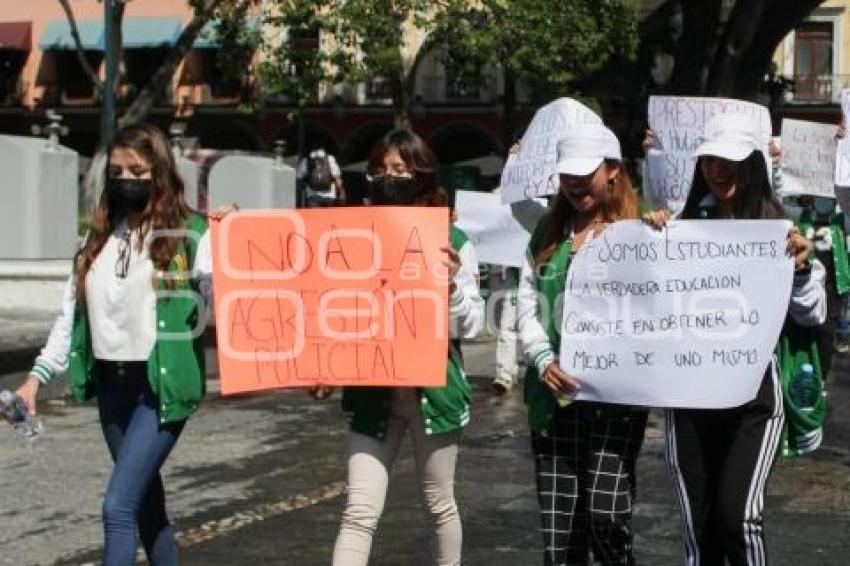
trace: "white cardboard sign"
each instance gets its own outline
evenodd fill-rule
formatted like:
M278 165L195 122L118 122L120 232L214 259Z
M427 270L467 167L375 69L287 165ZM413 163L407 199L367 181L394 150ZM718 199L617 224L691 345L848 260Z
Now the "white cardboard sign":
M530 238L530 231L513 216L511 205L502 204L498 194L465 191L456 191L457 226L465 232L474 245L479 262L506 266L519 267L523 266L525 254ZM545 203L539 203L538 207L541 214L545 209Z
M692 181L696 160L693 156L693 152L701 142L705 132L705 125L715 114L732 112L750 114L759 126L764 154L768 156L768 147L771 135L771 123L769 111L766 107L754 103L732 99L700 97L650 96L648 108L648 122L655 135L657 146L647 151L644 173L644 192L655 207L665 207L677 213L683 208Z
M848 191L847 187L850 187L850 141L846 134L848 128L850 128L850 89L843 89L841 95L841 103L843 123L845 130L845 136L836 145L836 158L835 185L840 188L836 190L836 195L839 200L842 211L850 211L845 205L850 206L850 198L847 197Z
M838 128L834 125L790 119L782 119L781 140L782 153L781 162L783 194L803 194L827 197L835 197L834 187L836 168L836 149L835 136Z
M555 164L557 156L557 143L572 125L591 123L601 123L600 117L586 106L572 99L566 98L559 98L537 110L521 140L518 153L509 156L501 175L502 202L511 203L530 198L540 197L558 193L559 178L555 171Z
M560 367L583 383L577 399L624 404L663 407L720 408L738 406L754 398L771 358L785 319L793 278L793 261L785 254L789 221L700 221L672 221L659 232L638 221L617 222L579 250L567 274L562 313Z

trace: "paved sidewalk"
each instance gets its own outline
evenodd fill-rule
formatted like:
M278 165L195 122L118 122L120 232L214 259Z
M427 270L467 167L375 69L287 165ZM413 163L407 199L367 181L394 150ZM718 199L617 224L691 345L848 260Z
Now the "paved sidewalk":
M180 535L181 565L200 566L263 564L306 566L328 565L344 499L346 424L336 396L331 402L315 403L301 390L222 398L215 391L216 381L210 381L211 393L167 462L164 473L170 511ZM0 564L97 564L101 546L100 504L111 466L100 435L95 408L56 401L42 407L48 432L35 448L22 447L8 434L0 436L0 495L2 524ZM489 390L494 360L494 343L487 340L465 346L465 357L474 387L473 423L464 431L457 475L457 493L464 526L464 564L470 566L533 566L541 563L533 469L520 391L498 398ZM850 357L836 358L830 400L831 411L823 448L811 457L779 462L769 484L765 525L772 566L845 566L850 559ZM639 565L671 566L682 564L678 514L662 457L663 440L659 412L654 412L639 461L635 548ZM409 445L405 443L393 473L386 511L375 539L372 566L424 566L428 564L427 520L420 502Z

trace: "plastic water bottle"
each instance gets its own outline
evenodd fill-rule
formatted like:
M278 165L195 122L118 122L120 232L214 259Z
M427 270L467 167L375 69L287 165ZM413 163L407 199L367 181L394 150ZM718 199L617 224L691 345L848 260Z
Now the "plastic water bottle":
M0 394L0 416L22 434L23 438L28 441L33 441L40 437L43 431L43 427L40 419L31 415L21 397L7 390L3 390Z
M805 362L801 367L799 372L794 377L789 388L790 397L799 410L805 412L810 412L814 410L820 397L820 385L815 375L813 365Z

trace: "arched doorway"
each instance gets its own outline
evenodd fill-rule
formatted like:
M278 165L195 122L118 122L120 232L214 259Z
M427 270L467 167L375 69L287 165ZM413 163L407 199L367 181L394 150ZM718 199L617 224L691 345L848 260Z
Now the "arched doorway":
M256 131L248 124L232 121L222 124L213 118L204 118L204 124L199 126L197 135L199 139L199 144L203 148L226 150L239 150L255 152L263 150L263 144ZM194 135L191 127L188 136Z
M348 164L361 162L367 160L372 149L377 142L387 133L393 129L393 124L390 122L371 122L362 126L353 133L346 142L343 152L343 162Z
M435 153L441 164L451 164L492 154L503 155L504 149L496 138L475 124L461 123L444 127L430 136L428 143Z

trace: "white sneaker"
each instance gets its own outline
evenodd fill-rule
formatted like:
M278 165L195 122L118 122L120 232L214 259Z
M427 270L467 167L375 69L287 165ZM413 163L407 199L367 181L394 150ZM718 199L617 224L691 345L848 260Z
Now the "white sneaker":
M496 377L493 382L493 386L497 393L501 395L508 393L512 389L514 384L512 379L508 377L502 376L500 377Z

